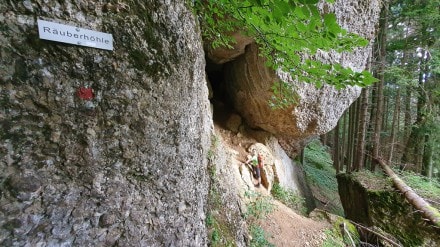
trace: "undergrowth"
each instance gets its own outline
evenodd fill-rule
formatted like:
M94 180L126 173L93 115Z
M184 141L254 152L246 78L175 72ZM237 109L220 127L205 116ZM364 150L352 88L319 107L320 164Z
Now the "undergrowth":
M252 238L250 242L250 247L274 247L274 245L270 243L267 239L266 233L264 231L260 226L256 225L251 225L250 228L250 233Z
M338 186L336 176L336 172L333 166L333 162L329 153L327 147L323 146L319 140L314 140L304 149L305 156L303 165L307 179L312 186L315 187L319 194L314 196L321 196L320 200L325 199L327 204L325 209L334 214L340 215L344 215L342 206L340 202L338 191Z
M353 244L357 247L360 242L360 238L359 234L356 229L356 227L347 220L341 217L339 217L334 223L332 228L325 230L326 237L324 241L321 246L324 247L336 247L353 246Z
M424 176L419 175L412 172L401 171L399 175L404 181L407 185L414 189L417 193L421 195L422 197L429 198L436 200L440 200L440 182L436 181L437 180L430 179Z
M298 212L305 216L307 212L307 208L305 206L305 199L296 193L292 190L283 188L279 183L274 183L274 184L271 191L273 197L280 201L284 204Z
M321 144L321 142L317 139L316 139L309 143L305 149L305 161L319 169L326 169L334 171L333 167L332 166L333 162L330 154L327 147Z
M251 236L250 245L248 246L255 247L272 247L275 246L267 240L268 236L264 231L258 224L259 220L263 219L274 210L274 206L272 202L272 198L269 196L264 196L259 193L251 191L245 192L245 197L249 199L247 206L247 210L244 216L246 219L249 226L249 231Z
M249 199L251 199L250 200L247 205L247 211L244 216L247 219L252 222L257 220L264 219L269 213L273 212L274 208L274 206L272 202L272 198L269 196L264 196L261 194L256 192L250 191L246 191L245 193L245 197Z

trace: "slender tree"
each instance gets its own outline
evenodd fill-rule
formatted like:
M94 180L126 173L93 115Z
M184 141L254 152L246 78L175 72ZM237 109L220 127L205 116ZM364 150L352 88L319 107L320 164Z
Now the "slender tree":
M347 129L348 123L347 125L348 119L348 111L347 109L343 115L342 132L342 137L341 150L340 155L341 153L341 164L340 168L341 170L345 169L342 167L347 166L347 158L346 154L348 149L347 139L347 133L348 133Z
M376 111L374 123L373 143L372 150L372 156L376 159L380 157L380 137L382 127L383 109L383 86L385 82L385 75L386 52L387 30L388 9L389 5L385 2L381 12L379 24L379 31L375 50L376 48L376 74L379 80L377 84L376 101ZM375 162L372 162L371 166L371 170L374 171L375 169Z
M426 111L427 95L424 87L425 83L426 68L426 64L427 50L422 50L418 52L419 60L419 71L417 93L417 114L416 121L412 127L410 136L405 148L402 161L405 163L410 163L415 164L416 170L421 173L423 169L423 155L425 143L425 135L423 126L425 125L426 121Z
M412 86L408 85L406 87L405 97L405 101L404 106L405 107L404 112L404 143L407 143L410 135L411 133L412 120L411 113L411 106L412 92L411 87Z
M358 138L356 147L356 151L354 169L356 171L363 169L364 159L366 130L367 126L368 118L368 99L369 89L367 88L363 88L361 94L359 101L359 116L357 136Z
M391 128L390 147L389 153L388 156L388 163L391 164L392 164L393 157L394 153L394 149L396 140L396 136L398 127L398 117L400 113L400 88L398 88L397 91L395 98L395 105L393 113L392 123Z
M377 92L377 83L371 87L369 99L371 99L370 110L370 118L368 122L367 132L366 137L366 145L365 149L366 153L365 156L364 167L371 169L372 159L372 152L373 148L372 147L375 122L377 111L377 96L376 98ZM376 60L376 56L373 56L373 59Z
M341 161L340 155L340 151L341 149L339 141L340 141L339 133L340 127L341 119L339 119L336 126L334 130L333 141L333 163L337 174L341 173L340 172L340 159Z

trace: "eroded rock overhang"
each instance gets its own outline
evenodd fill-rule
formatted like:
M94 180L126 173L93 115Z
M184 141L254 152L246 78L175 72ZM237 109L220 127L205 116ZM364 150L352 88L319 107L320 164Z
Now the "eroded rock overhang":
M338 90L324 83L323 87L318 89L314 85L292 80L286 73L275 71L265 66L265 59L259 55L258 45L239 34L234 34L238 41L233 50L219 49L215 50L207 49L208 62L222 64L222 80L225 85L228 96L233 106L251 127L265 130L281 138L283 145L290 153L295 153L302 147L300 143L312 137L326 133L333 129L344 112L360 95L361 88L356 86ZM317 59L329 63L339 63L345 67L349 67L356 71L361 71L367 68L372 51L372 45L376 31L380 10L380 1L376 0L370 1L358 1L354 0L346 1L339 0L332 4L321 2L319 6L322 12L333 12L337 17L339 24L348 31L358 34L370 41L369 46L357 48L351 53L320 52L316 55ZM273 110L268 103L272 95L271 87L273 83L282 80L292 84L299 99L297 105L284 109Z

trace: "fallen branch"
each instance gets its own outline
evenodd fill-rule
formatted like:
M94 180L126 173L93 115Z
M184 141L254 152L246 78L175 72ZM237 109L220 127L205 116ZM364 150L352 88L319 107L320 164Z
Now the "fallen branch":
M435 204L440 205L440 202L428 199L424 199L427 201L433 204Z
M424 217L431 221L435 226L440 227L440 213L437 209L433 207L422 198L415 193L409 186L405 184L383 160L379 158L373 159L379 164L380 164L382 168L388 176L392 179L394 184L398 190L402 193L411 205L413 205L416 209L420 210Z
M348 219L344 219L347 220L352 224L369 232L386 241L392 245L393 246L398 247L402 247L402 245L387 237L382 234L367 227L353 221ZM330 223L330 217L328 216L329 212L327 211L316 208L314 210L322 213L326 218Z
M382 234L375 231L367 227L361 225L357 223L350 220L350 223L354 224L354 225L367 231L374 234L382 239L386 241L392 245L397 247L401 247L403 246L399 244L383 235Z
M356 244L354 242L353 238L352 238L350 233L347 228L345 223L345 222L341 224L343 224L343 228L344 232L348 235L350 241L353 247L356 247Z

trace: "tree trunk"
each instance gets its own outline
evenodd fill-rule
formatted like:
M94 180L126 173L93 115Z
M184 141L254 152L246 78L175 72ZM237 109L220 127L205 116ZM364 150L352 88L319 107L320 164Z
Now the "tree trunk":
M396 134L398 126L398 117L400 113L400 88L398 88L396 93L395 106L393 114L392 124L391 128L390 147L388 159L388 163L391 164L392 164L393 155L394 151L394 148L396 140Z
M355 171L359 171L363 168L365 147L365 141L368 113L368 99L369 89L367 88L363 88L361 94L360 99L360 103L358 127L358 134L357 132L358 138L357 143L355 164L354 167L355 167Z
M419 75L417 93L417 115L415 124L412 126L410 135L407 142L404 152L402 160L403 163L411 163L415 164L416 170L420 174L423 169L423 157L425 142L424 126L426 123L426 115L425 108L427 104L427 98L424 87L425 81L424 75L426 74L426 62L424 59L420 59ZM421 58L425 57L426 50Z
M344 168L344 165L347 166L347 161L346 157L347 151L347 129L348 113L348 109L344 112L343 118L342 131L342 135L341 140L342 138L341 149L341 164L340 168L341 172Z
M429 139L430 139L430 135L428 134L425 135L424 147L423 160L423 164L422 175L423 175L429 178L432 178L433 170L433 149L432 144Z
M300 164L302 165L306 164L304 163L305 157L305 147L301 150L300 155Z
M398 190L402 193L411 205L412 205L417 209L421 211L424 217L430 220L435 226L440 227L440 213L437 209L433 207L422 198L415 193L411 188L404 183L382 159L378 158L375 163L380 164L382 168L388 176L392 179L394 184Z
M382 127L383 109L383 86L385 81L384 70L385 72L386 54L386 42L387 38L386 33L388 13L388 4L385 3L383 8L381 12L381 16L379 24L380 28L378 39L378 47L376 47L378 56L377 59L378 63L377 68L377 73L379 81L377 84L377 91L376 98L377 96L376 114L375 125L373 137L373 147L372 154L373 158L378 158L380 155L380 136ZM371 170L374 171L375 169L375 162L372 162L371 166Z
M390 103L389 97L390 90L386 90L385 92L384 90L383 103L383 112L382 127L382 131L384 132L388 132L389 115L389 111L390 111L389 107Z
M403 130L405 131L404 138L404 143L407 143L409 137L411 133L412 120L411 113L411 103L412 93L411 86L406 86L405 103L404 122L405 129Z
M354 157L353 156L354 151L355 139L356 131L355 133L356 117L356 101L350 106L349 111L349 127L348 136L347 157L347 168L346 172L350 174L353 170Z
M334 131L333 142L333 161L334 167L336 171L336 175L340 173L340 149L341 149L339 141L339 132L341 119L339 119L336 126Z
M328 144L328 135L326 132L324 135L323 133L320 137L321 141L324 146L327 146Z
M368 98L371 98L371 102L370 107L371 105L370 114L370 119L368 123L368 127L366 137L366 152L369 152L368 153L365 157L365 162L364 166L367 168L371 169L372 163L372 158L371 160L372 154L372 150L373 150L372 146L373 142L373 137L375 122L377 111L376 107L377 105L377 96L376 98L377 92L377 83L371 87L371 96Z

